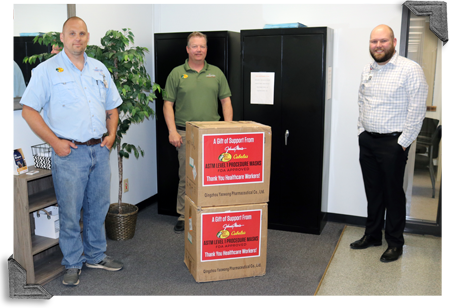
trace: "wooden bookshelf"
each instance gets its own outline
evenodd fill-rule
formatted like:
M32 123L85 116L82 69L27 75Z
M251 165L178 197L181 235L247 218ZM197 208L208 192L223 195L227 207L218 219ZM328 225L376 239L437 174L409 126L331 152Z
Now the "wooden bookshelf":
M32 175L23 174L14 176L14 259L26 270L27 274L26 280L27 284L43 284L53 279L64 271L64 266L60 265L62 258L62 254L58 245L59 240L35 235L33 218L31 218L33 212L57 204L52 177L51 170L42 169L36 169L33 167L29 167L30 171L35 170L39 170L39 173Z

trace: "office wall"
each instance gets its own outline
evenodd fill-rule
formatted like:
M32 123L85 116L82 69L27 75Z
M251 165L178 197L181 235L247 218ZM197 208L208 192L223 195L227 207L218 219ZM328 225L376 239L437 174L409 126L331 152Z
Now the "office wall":
M361 71L365 64L371 61L368 49L368 42L371 29L380 24L389 24L399 39L402 8L400 4L367 4L351 5L347 4L331 5L322 4L280 5L261 4L239 5L155 5L154 14L154 32L167 32L225 30L238 31L245 29L261 29L267 24L299 22L311 27L320 26L327 26L335 30L334 47L333 90L332 96L333 100L330 152L329 200L328 212L332 213L366 217L366 201L358 158L359 151L356 126L358 114L357 95Z
M50 4L46 5L40 4L15 4L13 15L14 20L13 35L18 36L22 33L44 32L44 33L52 31L61 31L63 24L67 18L67 4Z

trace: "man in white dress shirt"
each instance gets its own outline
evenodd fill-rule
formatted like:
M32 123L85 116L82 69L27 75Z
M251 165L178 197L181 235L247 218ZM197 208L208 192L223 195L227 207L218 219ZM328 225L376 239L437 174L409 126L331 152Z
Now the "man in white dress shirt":
M364 237L349 246L353 249L362 249L382 245L382 229L384 225L384 216L386 212L385 237L388 247L381 257L381 262L389 262L397 260L402 254L404 242L403 232L405 227L406 217L406 200L403 188L403 179L410 146L420 131L426 110L426 101L428 88L422 68L416 63L399 55L395 49L397 41L391 28L385 25L379 25L371 32L369 49L374 62L365 66L362 76L358 97L359 112L358 123L360 154L359 158L362 171L368 206L368 212Z

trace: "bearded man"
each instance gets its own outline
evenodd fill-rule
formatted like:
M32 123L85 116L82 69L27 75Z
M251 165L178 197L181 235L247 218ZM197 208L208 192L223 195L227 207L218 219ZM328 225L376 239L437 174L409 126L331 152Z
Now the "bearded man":
M397 41L391 28L385 25L378 25L371 33L369 44L370 53L374 61L366 66L363 71L358 96L359 113L358 122L358 127L360 154L359 159L361 167L367 200L367 218L364 236L350 245L351 249L364 249L369 247L382 245L382 231L386 213L385 232L385 237L388 247L381 257L380 261L389 262L397 260L403 253L404 238L403 234L406 221L406 200L403 188L403 179L410 146L419 133L425 116L428 87L423 71L420 65L399 55L395 49Z

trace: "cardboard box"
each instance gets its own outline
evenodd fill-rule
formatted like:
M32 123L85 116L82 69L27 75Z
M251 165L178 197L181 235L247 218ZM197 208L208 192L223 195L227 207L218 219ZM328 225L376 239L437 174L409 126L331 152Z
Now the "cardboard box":
M213 207L198 207L187 195L185 200L185 250L184 261L196 281L201 282L224 280L265 275L266 271L267 229L267 203Z
M232 122L187 122L186 129L186 194L200 207L210 206L269 202L269 196L271 153L271 127L250 121Z

